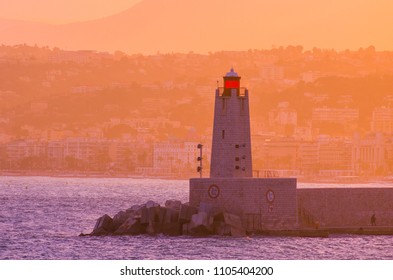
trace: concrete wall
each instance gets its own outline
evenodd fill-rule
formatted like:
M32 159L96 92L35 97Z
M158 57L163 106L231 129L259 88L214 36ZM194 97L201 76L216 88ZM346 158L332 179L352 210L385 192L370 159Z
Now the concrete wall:
M204 178L200 179L190 179L190 205L197 207L206 203L214 205L227 212L236 214L242 217L243 225L251 231L289 229L297 228L297 218L298 210L296 199L296 179L282 178ZM274 201L268 202L267 195L267 191L273 191L274 195ZM209 194L209 187L211 193ZM217 186L212 188L213 185Z
M299 214L299 223L301 227L308 228L315 227L318 223L320 228L342 228L355 229L371 227L371 216L375 213L377 226L386 227L393 227L393 188L321 188L309 189L305 188L297 190Z

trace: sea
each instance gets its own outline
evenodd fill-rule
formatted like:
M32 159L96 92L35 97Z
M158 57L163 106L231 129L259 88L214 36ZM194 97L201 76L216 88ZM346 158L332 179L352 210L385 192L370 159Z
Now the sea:
M139 179L127 178L85 178L2 176L0 180L0 260L164 260L209 260L213 259L226 260L393 260L393 236L332 235L328 238L284 237L252 236L235 238L214 236L210 237L192 237L188 236L170 237L162 235L152 236L147 235L133 236L78 236L82 233L90 233L99 217L106 214L111 216L136 204L142 204L152 200L163 205L167 199L177 199L183 202L188 202L188 180ZM299 187L324 187L320 184L299 183ZM353 187L371 186L369 184L354 184Z

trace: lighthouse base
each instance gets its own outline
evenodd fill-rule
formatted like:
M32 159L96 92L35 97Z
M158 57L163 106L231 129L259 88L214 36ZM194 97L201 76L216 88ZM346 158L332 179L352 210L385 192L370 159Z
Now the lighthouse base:
M293 230L298 228L297 201L297 180L294 178L194 178L190 180L190 205L196 207L203 208L212 215L216 212L226 212L240 216L244 228L249 232L262 232L268 230Z

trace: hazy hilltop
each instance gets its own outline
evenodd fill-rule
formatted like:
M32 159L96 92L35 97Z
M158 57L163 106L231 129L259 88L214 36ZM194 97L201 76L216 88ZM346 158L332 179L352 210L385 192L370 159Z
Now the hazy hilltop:
M349 153L357 142L358 135L363 135L367 145L373 146L383 133L386 137L383 163L375 168L363 163L360 171L372 174L391 174L393 167L393 52L375 50L373 46L355 51L338 51L315 48L311 51L295 46L237 52L225 51L207 54L183 53L144 55L129 55L119 52L113 54L93 51L65 51L61 49L23 45L11 46L1 45L0 53L0 169L23 170L31 169L109 170L114 162L121 172L137 172L137 167L156 167L163 164L172 166L172 171L181 174L195 170L195 164L181 161L171 165L178 152L162 161L154 156L156 143L170 148L190 142L210 145L215 87L222 84L222 76L233 66L241 76L241 85L250 89L251 128L253 140L253 158L256 168L292 170L304 170L312 174L338 167L347 170L352 163ZM305 166L298 156L299 147L306 147L305 154L312 148L318 160ZM68 145L78 145L83 144L83 156L76 152L63 153ZM317 156L321 150L327 155L322 161ZM52 158L53 150L60 151ZM345 160L331 161L332 157ZM313 149L320 146L322 150Z
M307 48L316 46L342 49L373 45L379 48L393 48L386 33L386 26L393 26L393 20L388 14L392 7L389 3L381 3L377 7L368 1L354 4L349 1L331 1L324 3L306 0L296 1L281 0L275 1L246 0L242 1L226 0L182 0L144 0L123 12L109 17L90 21L59 25L40 24L20 21L0 20L0 36L3 44L36 44L43 46L59 47L65 49L91 49L105 51L121 50L130 53L183 52L193 51L197 53L221 50L241 50L269 48L273 45L301 44Z
M75 52L21 45L17 46L0 46L0 121L2 125L0 132L13 138L26 137L23 126L42 131L59 130L74 130L76 135L81 128L96 127L103 128L104 123L116 119L138 119L161 118L178 123L176 131L165 125L154 133L160 138L174 136L185 137L190 128L200 135L210 132L215 87L217 80L220 84L223 76L232 65L242 77L242 84L251 89L253 123L268 123L268 113L285 101L297 113L297 123L304 126L311 120L313 107L356 108L360 110L359 120L353 128L340 130L336 124L334 133L350 135L356 130L368 131L372 114L375 107L391 104L393 91L393 52L378 52L372 47L355 51L314 50L305 52L301 46L291 46L272 49L241 52L218 52L205 55L190 53L186 54L128 55L119 52L111 54L88 51Z

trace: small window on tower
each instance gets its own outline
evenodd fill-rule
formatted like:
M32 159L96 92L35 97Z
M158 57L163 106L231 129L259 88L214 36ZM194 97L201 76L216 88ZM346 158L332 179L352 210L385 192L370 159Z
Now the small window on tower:
M222 130L222 139L226 138L225 137L225 130Z
M226 103L225 100L227 99L223 98L222 99L222 111L225 111L226 107Z

